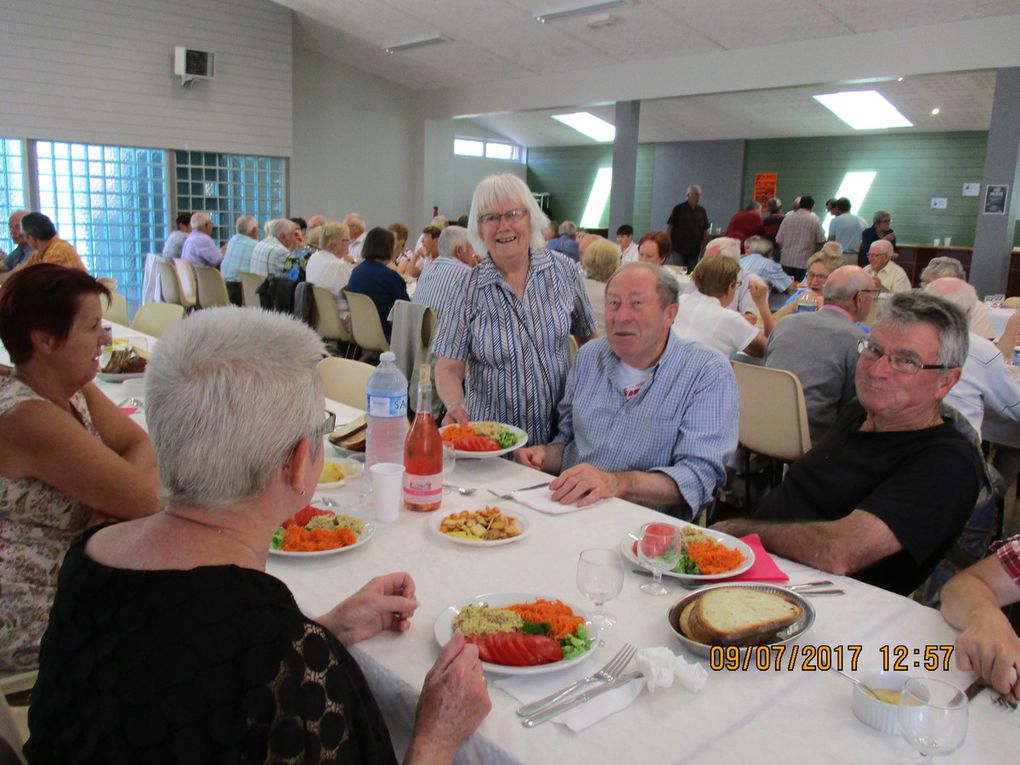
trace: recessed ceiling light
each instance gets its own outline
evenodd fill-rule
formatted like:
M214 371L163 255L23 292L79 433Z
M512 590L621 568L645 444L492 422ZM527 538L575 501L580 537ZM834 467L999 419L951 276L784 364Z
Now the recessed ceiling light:
M406 42L384 47L385 52L391 54L417 48L448 42L450 38L440 35L432 35L432 36L415 39Z
M552 118L599 142L611 142L615 140L615 127L610 123L587 112L578 112L568 114L552 115Z
M569 6L556 10L552 10L545 12L535 12L532 17L541 23L544 23L576 15L591 14L629 4L626 0L605 0L601 2L592 2Z
M931 115L934 116L938 115L940 112L940 108L936 107L931 110Z
M855 130L869 130L899 127L912 127L913 123L906 119L892 104L876 91L870 90L813 95L814 99L831 111L839 118Z
M902 77L898 77L896 81L898 82L902 82L904 81L904 77L900 76Z

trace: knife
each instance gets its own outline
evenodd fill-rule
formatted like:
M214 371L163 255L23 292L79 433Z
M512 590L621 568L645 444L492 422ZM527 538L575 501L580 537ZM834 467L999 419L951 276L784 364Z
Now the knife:
M521 721L522 725L527 728L532 728L561 714L585 703L597 696L608 691L621 686L633 680L645 677L641 671L633 671L623 675L614 683L600 685L549 707L541 712Z
M965 693L966 698L970 701L984 689L988 685L983 679L978 678L966 688Z

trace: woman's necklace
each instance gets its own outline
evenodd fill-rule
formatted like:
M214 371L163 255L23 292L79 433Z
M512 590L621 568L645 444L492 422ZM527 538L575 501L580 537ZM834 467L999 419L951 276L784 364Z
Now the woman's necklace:
M254 560L259 561L263 560L263 555L253 547L242 540L236 537L223 528L191 518L185 516L174 512L169 509L162 511L167 516L191 524L200 528L207 532L213 532L224 537L228 540L248 551L252 555Z

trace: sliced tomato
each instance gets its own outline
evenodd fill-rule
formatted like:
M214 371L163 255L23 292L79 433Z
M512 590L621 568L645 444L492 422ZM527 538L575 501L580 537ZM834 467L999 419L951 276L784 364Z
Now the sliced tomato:
M564 655L562 648L558 642L549 636L537 635L526 635L529 650L538 658L537 664L543 664L556 662L562 660Z
M516 632L502 632L485 636L479 647L481 660L508 666L534 666L562 660L563 656L562 649L554 639L541 635L528 635ZM488 658L481 652L484 644Z
M500 450L501 448L498 442L492 439L481 436L475 435L476 436L464 437L455 440L454 443L455 448L462 451L475 451L479 452Z
M482 661L492 663L497 663L492 654L488 639L489 636L482 635L480 636L465 636L466 642L471 643L477 646L479 651L479 657Z
M288 528L292 525L305 526L313 518L322 515L330 515L329 511L323 510L307 505L307 506L281 524L283 528Z

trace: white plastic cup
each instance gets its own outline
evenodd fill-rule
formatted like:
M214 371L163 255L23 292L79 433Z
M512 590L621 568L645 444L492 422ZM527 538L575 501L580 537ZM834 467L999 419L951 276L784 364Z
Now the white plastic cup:
M940 247L942 242L941 238L936 238L934 239L933 240L933 246L938 247Z
M377 463L370 468L373 496L373 505L377 522L393 522L399 519L399 510L402 503L402 490L404 465L396 463Z
M944 238L944 246L946 247L950 247L951 245L951 237L948 236Z

